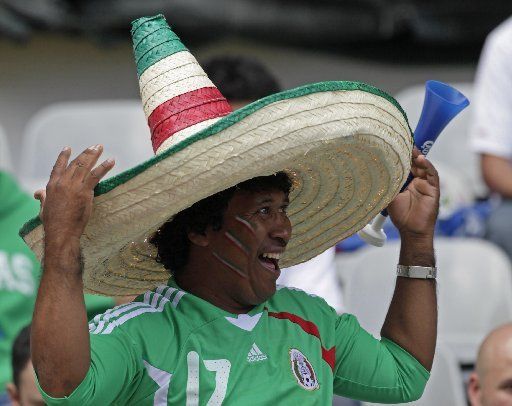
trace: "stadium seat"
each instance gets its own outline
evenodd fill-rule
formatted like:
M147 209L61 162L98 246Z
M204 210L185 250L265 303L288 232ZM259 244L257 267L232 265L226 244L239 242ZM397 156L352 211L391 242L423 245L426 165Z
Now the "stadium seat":
M487 333L497 326L506 322L512 321L512 284L511 265L506 255L494 245L484 240L456 238L436 238L435 244L438 270L438 289L439 312L438 335L452 350L461 364L474 364L478 346ZM362 326L375 336L379 335L394 288L396 266L398 262L400 241L389 241L383 248L369 247L360 250L345 259L343 254L338 256L337 263L338 271L343 283L344 289L345 306L348 312L356 315Z
M52 167L59 152L66 146L70 146L74 157L88 146L100 143L104 145L103 158L114 157L116 161L116 165L108 176L114 175L132 167L144 161L153 156L150 139L150 134L140 101L136 100L117 100L113 101L80 101L54 104L46 107L28 121L23 137L20 172L20 180L25 188L31 192L46 185Z
M433 365L430 378L421 399L406 404L416 406L467 406L462 376L459 370L457 360L449 347L440 342L437 346ZM373 403L363 403L364 406L376 405Z
M11 154L8 142L8 140L2 127L0 127L0 169L5 171L12 172L13 168L12 165Z
M469 144L469 131L471 116L471 108L467 108L449 123L439 138L429 154L431 160L445 164L460 172L460 173L466 180L475 197L481 197L486 195L488 191L481 176L478 155L471 151ZM415 128L419 119L423 105L425 89L425 85L416 85L405 89L396 94L395 97L403 108L407 115L412 129ZM472 92L472 83L456 83L452 85L462 92L471 102Z

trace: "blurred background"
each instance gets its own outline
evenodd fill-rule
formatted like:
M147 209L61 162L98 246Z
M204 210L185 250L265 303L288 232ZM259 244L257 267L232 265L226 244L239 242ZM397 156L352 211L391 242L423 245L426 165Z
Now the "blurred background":
M512 12L512 3L508 1L493 1L491 8L488 1L438 0L432 1L394 0L144 0L1 0L0 5L0 121L8 136L15 169L19 167L21 138L28 120L39 110L51 103L75 100L138 98L138 88L129 35L130 21L139 16L162 12L175 30L200 61L214 53L247 54L256 57L266 64L286 88L317 81L332 80L355 80L367 82L393 94L409 86L433 79L449 82L466 82L472 80L481 46L487 33Z
M349 80L369 83L395 96L408 115L414 129L422 108L425 81L433 79L454 85L473 101L475 75L483 44L488 34L512 14L512 1L505 0L190 0L0 0L0 168L12 174L29 194L45 184L57 153L66 145L84 147L99 142L105 143L107 154L112 153L118 159L114 174L152 156L149 134L142 110L129 30L131 21L141 16L161 13L200 63L216 55L240 55L255 58L264 64L285 89L308 83L331 80ZM492 209L494 199L480 172L479 155L469 147L468 137L473 111L471 105L452 122L429 154L441 173L441 212L439 221L438 258L443 286L440 296L440 346L432 380L421 405L466 405L464 386L475 364L478 345L488 332L501 323L512 321L512 269L509 258L500 247L484 240L486 219ZM338 244L335 260L337 276L343 291L343 309L355 313L364 327L377 336L391 296L398 253L398 243L393 240L382 250L366 246L357 236ZM388 268L386 272L367 274L362 271L377 268ZM388 223L387 231L391 241L397 235Z

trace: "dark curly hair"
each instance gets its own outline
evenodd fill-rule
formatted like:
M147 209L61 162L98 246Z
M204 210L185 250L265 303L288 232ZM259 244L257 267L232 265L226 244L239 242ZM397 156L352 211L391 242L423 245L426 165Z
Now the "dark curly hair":
M271 190L279 190L288 195L292 186L291 178L284 172L278 172L272 175L253 178L202 200L175 215L172 219L163 224L157 232L151 237L150 242L156 246L158 252L157 259L168 270L174 275L182 270L188 261L190 243L188 232L204 233L209 225L215 230L219 230L222 226L224 213L230 200L237 190L256 192Z
M202 64L203 69L212 81L228 101L255 100L278 92L281 90L277 80L271 72L258 60L251 57L239 55L237 56L224 55L211 58Z

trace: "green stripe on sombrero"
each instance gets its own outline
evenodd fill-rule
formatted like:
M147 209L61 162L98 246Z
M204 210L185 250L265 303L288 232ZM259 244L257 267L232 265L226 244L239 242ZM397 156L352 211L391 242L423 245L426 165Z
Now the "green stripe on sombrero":
M177 35L171 30L162 14L152 17L143 17L132 22L132 28L133 46L137 68L137 73L139 78L145 70L157 62L175 53L187 50Z
M250 104L222 118L213 125L176 144L164 152L132 168L102 182L98 184L94 191L94 195L97 196L104 194L123 184L164 159L182 150L191 144L214 135L236 123L260 109L272 103L279 101L296 98L314 93L330 91L351 91L358 90L367 92L382 97L390 102L402 113L407 124L410 132L412 134L407 118L406 114L396 100L391 96L379 89L370 85L361 82L339 81L330 81L311 84L271 95ZM18 234L23 238L34 229L41 224L39 217L35 217L25 224Z

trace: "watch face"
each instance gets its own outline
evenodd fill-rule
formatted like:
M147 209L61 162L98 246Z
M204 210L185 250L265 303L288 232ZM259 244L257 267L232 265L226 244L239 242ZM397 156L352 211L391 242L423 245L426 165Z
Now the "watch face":
M425 279L435 279L437 275L437 271L436 267L411 266L399 265L397 267L397 275L399 276L412 278Z

